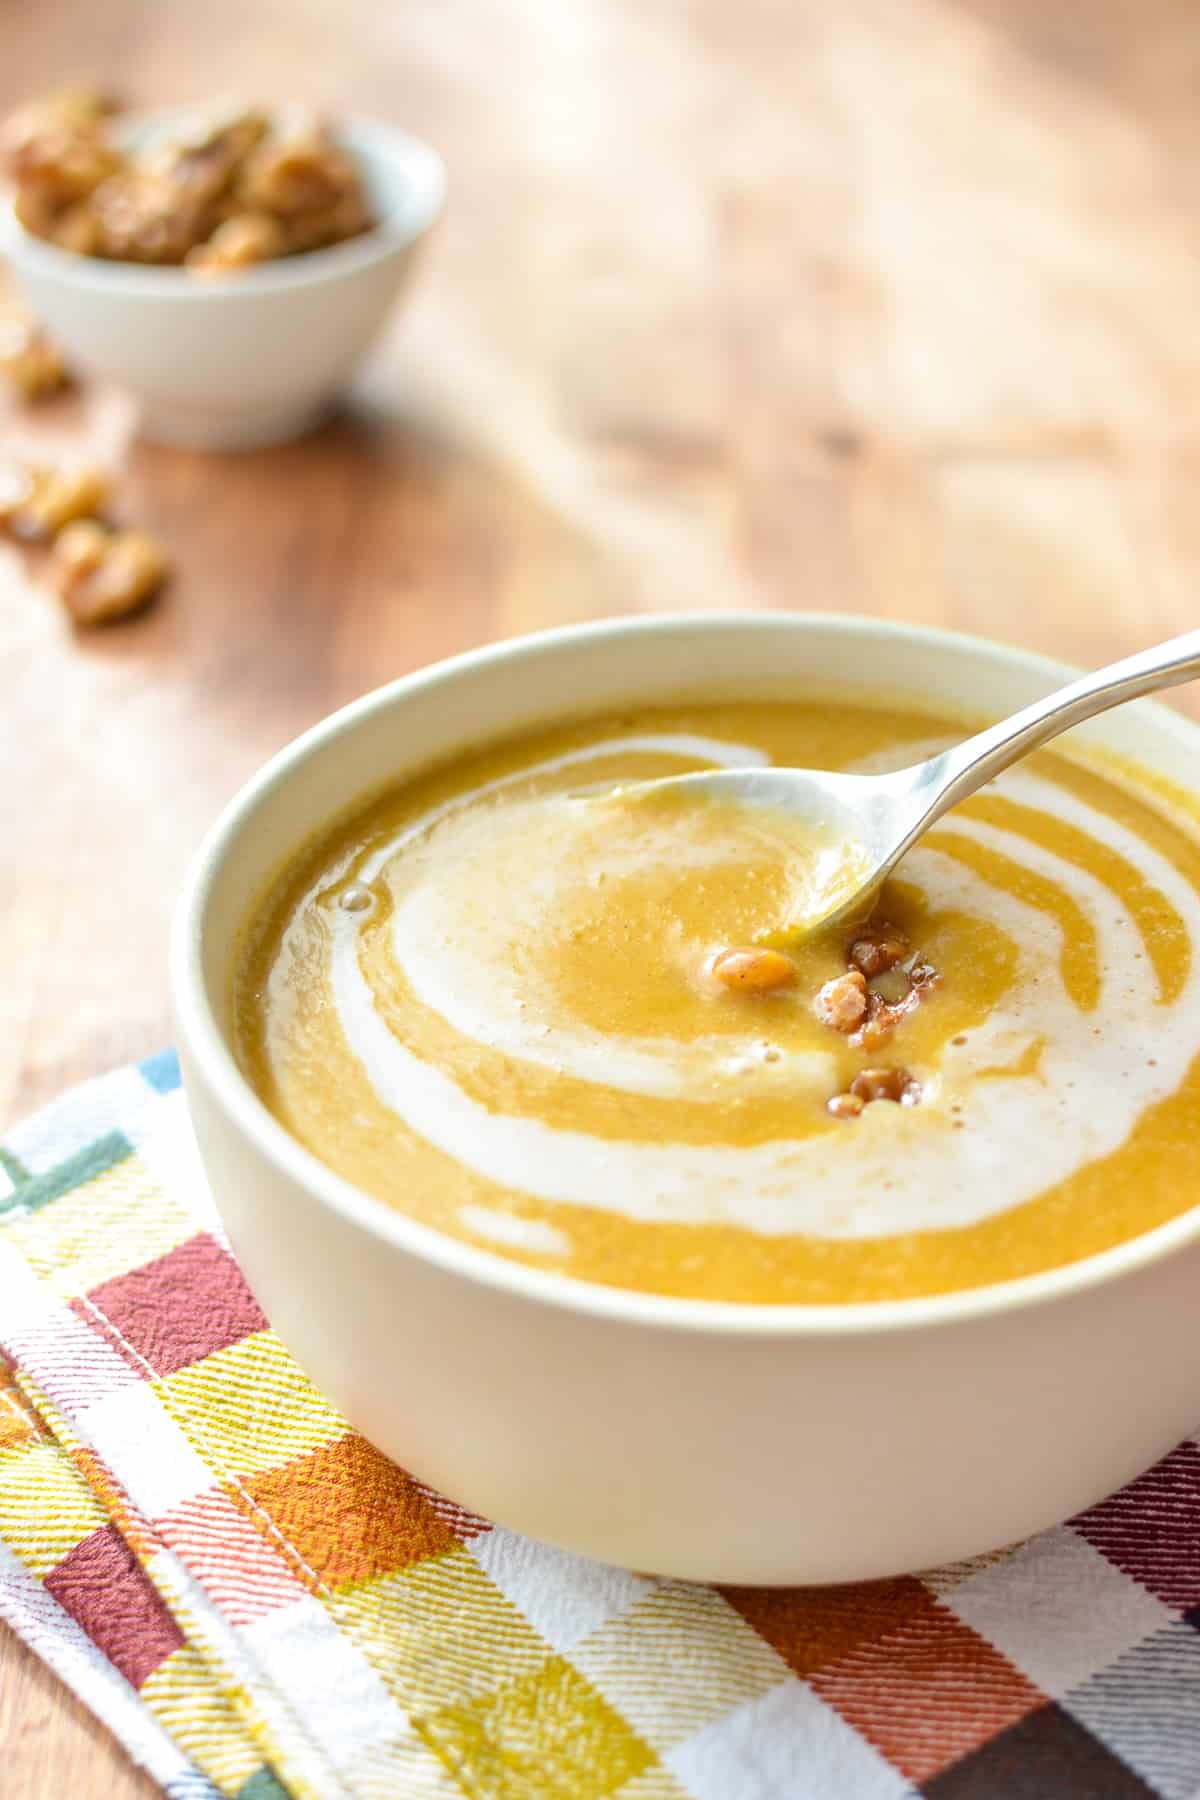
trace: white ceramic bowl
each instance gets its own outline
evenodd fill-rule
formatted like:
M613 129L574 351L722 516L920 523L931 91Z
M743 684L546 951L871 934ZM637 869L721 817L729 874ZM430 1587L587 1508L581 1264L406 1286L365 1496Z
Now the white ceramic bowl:
M338 135L359 161L379 223L372 231L338 246L268 263L218 280L183 270L104 261L67 252L23 230L9 201L0 210L0 244L33 310L79 369L130 389L140 402L140 429L151 440L190 448L242 449L280 442L302 433L319 418L379 328L413 269L418 247L444 206L445 167L434 150L392 126L351 119ZM148 127L156 133L190 114L157 114Z
M366 1436L428 1483L505 1525L603 1559L665 1574L746 1583L835 1582L921 1568L1013 1541L1099 1499L1166 1451L1200 1420L1200 1373L1192 1350L1200 1275L1200 1212L1192 1212L1100 1256L1049 1273L951 1296L839 1307L753 1306L650 1297L531 1270L435 1233L355 1190L287 1136L241 1076L230 1050L230 973L238 931L268 881L321 823L385 780L497 735L560 715L694 691L805 697L876 682L897 698L987 715L1010 711L1067 676L1046 660L972 639L866 621L756 615L601 623L502 644L404 678L333 715L275 758L226 810L199 855L177 913L172 952L173 991L187 1091L211 1189L252 1288L299 1360ZM1087 728L1089 735L1193 786L1200 763L1200 731L1167 709L1141 702Z

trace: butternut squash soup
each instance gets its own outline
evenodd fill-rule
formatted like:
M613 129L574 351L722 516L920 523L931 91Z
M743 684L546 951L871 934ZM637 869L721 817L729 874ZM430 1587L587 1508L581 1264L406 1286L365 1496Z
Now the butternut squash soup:
M240 1059L254 1087L285 1128L335 1171L426 1225L525 1263L616 1286L704 1299L835 1304L963 1290L1070 1263L1148 1230L1200 1199L1190 1157L1200 1131L1200 835L1184 804L1149 777L1042 753L951 814L909 854L868 921L807 936L796 927L807 896L846 852L761 809L621 791L626 783L692 769L774 763L868 772L914 762L962 736L961 724L858 703L665 705L525 735L395 786L322 834L284 875L249 926L235 997Z

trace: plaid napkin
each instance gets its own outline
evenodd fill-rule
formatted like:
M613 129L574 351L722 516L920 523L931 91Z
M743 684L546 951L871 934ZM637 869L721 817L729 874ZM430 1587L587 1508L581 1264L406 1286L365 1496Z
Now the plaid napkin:
M9 1135L0 1165L0 1611L177 1800L400 1796L404 1800L888 1800L919 1793L940 1800L1183 1800L1200 1792L1200 1448L1189 1440L1156 1469L1088 1514L1019 1547L921 1576L829 1591L722 1589L638 1577L526 1541L441 1498L373 1451L307 1381L265 1322L228 1251L199 1170L174 1058L169 1053L81 1087Z

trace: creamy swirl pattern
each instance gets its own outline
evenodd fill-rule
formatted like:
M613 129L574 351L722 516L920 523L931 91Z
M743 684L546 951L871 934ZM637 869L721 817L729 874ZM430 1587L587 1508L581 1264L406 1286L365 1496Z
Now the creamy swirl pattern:
M942 1039L931 1026L918 1044L922 1105L870 1107L851 1127L830 1126L822 1111L845 1046L824 1041L799 998L791 1009L746 1006L732 1018L701 996L659 1029L640 1014L626 1030L576 1009L560 977L564 946L586 938L597 907L619 907L627 884L723 882L732 851L725 837L679 816L631 820L579 804L576 793L635 771L771 761L760 744L692 731L631 731L546 756L442 798L317 876L287 921L265 985L265 1013L283 1020L296 1004L298 935L315 908L323 910L323 971L338 1034L396 1137L439 1153L472 1182L457 1211L461 1229L482 1242L570 1264L574 1219L604 1215L628 1227L726 1228L757 1237L850 1244L971 1228L1022 1207L1122 1148L1145 1116L1180 1090L1200 1048L1200 891L1156 835L1057 777L1051 764L1005 775L978 804L958 811L905 861L907 902L946 937L984 929L1007 957L993 1005ZM707 947L664 916L661 956L685 985ZM735 853L785 869L790 852L775 824L751 823ZM357 913L332 903L350 877L377 896L376 907ZM264 1038L276 1082L287 1085L286 1032ZM777 1122L725 1131L730 1109ZM607 1123L580 1117L594 1101Z

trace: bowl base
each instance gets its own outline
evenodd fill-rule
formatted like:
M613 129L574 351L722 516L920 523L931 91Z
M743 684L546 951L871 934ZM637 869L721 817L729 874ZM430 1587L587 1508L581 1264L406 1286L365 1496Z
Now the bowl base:
M316 428L331 406L331 397L323 395L319 399L249 410L222 410L152 401L143 401L138 420L139 435L147 441L172 448L218 451L252 450L291 441Z

